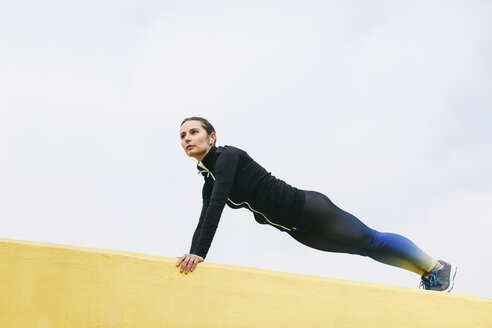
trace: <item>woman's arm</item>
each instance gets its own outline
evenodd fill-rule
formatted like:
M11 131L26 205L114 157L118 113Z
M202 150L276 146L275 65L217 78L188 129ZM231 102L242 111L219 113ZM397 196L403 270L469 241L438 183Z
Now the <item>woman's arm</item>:
M234 181L239 161L239 153L232 149L228 149L218 156L215 165L215 180L207 210L206 211L196 245L193 250L195 254L205 258L209 249L217 228L224 207L230 194Z
M186 269L185 273L193 271L198 263L204 260L216 231L220 217L233 185L236 172L239 161L239 154L233 151L228 151L221 154L217 159L215 167L215 182L210 192L211 183L205 182L202 192L203 204L199 222L194 233L190 250L190 254L186 254L180 257L177 263L178 268L181 264L181 273Z
M202 189L202 208L201 212L197 226L193 235L192 241L190 249L190 254L193 254L194 252L195 247L198 241L199 236L201 232L203 221L209 204L211 191L211 183L210 183L206 181L205 182Z
M199 262L203 262L204 258L195 254L194 253L194 249L198 241L201 231L203 222L209 203L212 186L211 181L205 181L202 190L202 208L198 223L193 236L189 254L185 254L177 259L179 259L176 265L178 267L182 263L181 267L180 272L182 272L186 269L185 273L186 275L189 271L193 271L196 266Z

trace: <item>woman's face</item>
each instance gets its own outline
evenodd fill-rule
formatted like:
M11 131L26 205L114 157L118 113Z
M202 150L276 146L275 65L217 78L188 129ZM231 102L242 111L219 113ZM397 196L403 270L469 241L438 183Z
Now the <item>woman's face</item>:
M180 131L181 145L188 156L193 157L199 161L200 161L204 158L208 151L212 147L215 134L213 131L209 136L206 131L203 127L201 121L191 120L187 121L181 126Z

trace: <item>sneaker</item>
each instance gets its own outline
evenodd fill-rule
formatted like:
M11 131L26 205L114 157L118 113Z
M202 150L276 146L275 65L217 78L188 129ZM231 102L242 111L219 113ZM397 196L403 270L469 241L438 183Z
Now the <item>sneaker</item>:
M419 287L428 290L432 290L448 292L451 291L454 286L454 278L456 274L457 270L456 266L450 264L444 261L439 260L442 266L440 268L432 270L428 278L422 277Z

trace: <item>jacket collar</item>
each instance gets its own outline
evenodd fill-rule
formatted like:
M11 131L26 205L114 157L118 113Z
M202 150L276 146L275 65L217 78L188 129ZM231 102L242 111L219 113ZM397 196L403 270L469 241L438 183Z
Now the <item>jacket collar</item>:
M202 163L207 169L212 170L214 166L214 156L217 149L218 148L214 145L208 152L202 160L202 161L197 164L197 169L200 171L204 169L200 167L200 163Z

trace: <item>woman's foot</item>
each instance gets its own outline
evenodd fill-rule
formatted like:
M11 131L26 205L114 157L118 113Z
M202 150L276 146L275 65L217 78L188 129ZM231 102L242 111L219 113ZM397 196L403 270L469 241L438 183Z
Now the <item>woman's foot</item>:
M421 278L420 287L427 290L432 290L448 292L454 287L454 279L457 270L456 266L450 264L444 261L440 260L439 261L441 265L439 268L433 269L429 275Z

